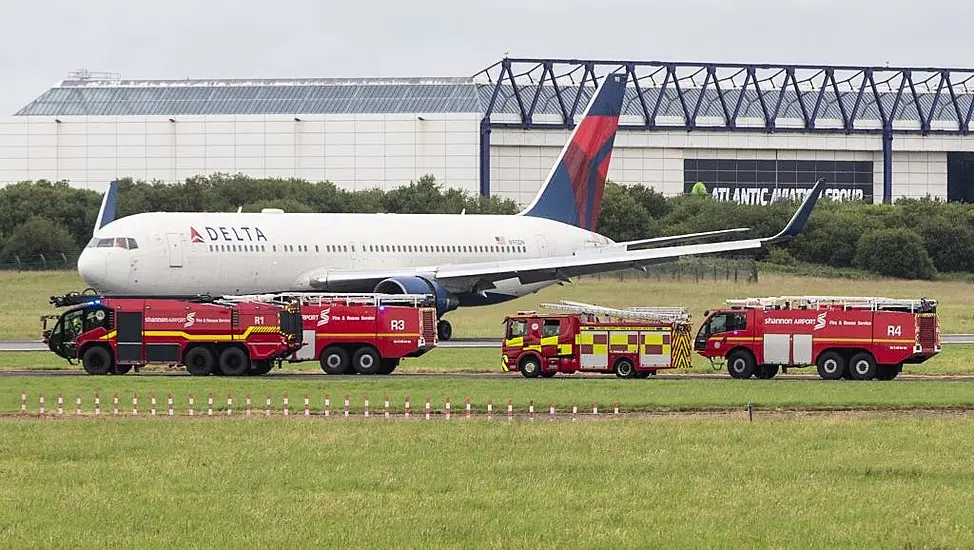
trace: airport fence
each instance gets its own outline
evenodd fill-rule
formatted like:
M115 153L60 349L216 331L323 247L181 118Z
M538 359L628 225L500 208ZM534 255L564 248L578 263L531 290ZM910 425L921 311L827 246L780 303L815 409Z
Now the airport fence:
M33 271L56 270L76 270L79 253L57 253L46 255L43 254L30 257L23 257L15 255L0 262L0 270L9 271Z
M586 276L579 279L598 280L631 281L648 280L663 281L712 282L727 281L746 283L756 283L758 279L758 262L751 258L688 258L679 260L645 266L645 270L629 269Z

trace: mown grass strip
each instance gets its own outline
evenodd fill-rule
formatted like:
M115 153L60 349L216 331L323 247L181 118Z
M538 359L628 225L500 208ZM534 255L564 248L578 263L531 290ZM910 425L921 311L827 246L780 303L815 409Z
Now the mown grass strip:
M442 410L448 397L457 405L469 397L473 411L486 412L488 400L497 408L511 400L518 410L525 410L531 400L540 408L554 403L558 411L569 410L573 402L584 408L596 403L604 409L617 402L625 411L738 409L751 403L758 407L791 409L846 408L864 409L955 408L974 407L974 393L971 382L926 381L871 382L802 380L741 381L726 379L681 380L664 378L636 380L562 378L527 380L517 377L481 379L475 376L420 376L361 379L301 379L275 378L245 379L174 377L93 377L81 375L76 377L0 377L0 413L14 413L20 410L22 391L27 391L29 408L36 411L40 393L44 393L49 410L59 392L71 403L80 393L86 411L91 410L95 392L101 396L103 410L113 394L118 393L122 406L131 408L132 394L137 393L146 411L153 391L160 398L173 393L177 408L185 412L190 394L195 397L197 411L209 394L213 393L215 410L225 410L227 395L231 393L238 408L249 391L254 402L263 405L269 396L275 411L282 410L284 392L289 395L292 410L303 406L303 397L307 394L315 411L323 410L325 396L329 395L333 409L349 395L351 411L361 411L367 394L374 404L389 395L391 410L401 412L408 396L414 411L418 411L428 396L435 411Z
M712 419L559 423L539 422L310 422L297 420L227 421L0 421L0 481L2 538L10 548L44 545L89 547L126 545L162 548L191 546L324 547L663 547L972 547L974 540L969 501L974 488L974 465L969 458L974 439L974 418L761 420L753 423Z

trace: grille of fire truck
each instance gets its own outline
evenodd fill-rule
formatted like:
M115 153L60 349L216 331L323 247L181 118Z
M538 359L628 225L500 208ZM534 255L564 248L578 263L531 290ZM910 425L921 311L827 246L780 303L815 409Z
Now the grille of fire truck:
M433 309L422 310L422 335L425 342L429 345L435 341L436 337L436 320Z
M930 315L924 315L919 317L919 342L922 348L927 349L934 348L937 344L937 318Z
M685 308L677 307L644 307L614 308L563 300L558 303L543 303L540 307L553 311L565 313L600 315L625 319L665 322L689 322L690 314Z
M252 302L289 303L296 300L305 305L313 305L338 302L348 305L366 305L370 306L389 305L406 305L415 307L432 306L436 303L434 295L420 294L390 294L368 293L314 293L296 292L294 293L280 293L258 294L226 296L220 298L219 301L233 303L245 301Z
M824 307L843 307L847 309L863 309L906 312L913 313L932 313L936 312L937 301L925 298L915 299L902 299L882 297L811 296L779 296L773 297L735 299L725 300L728 305L740 307L772 309L816 309Z

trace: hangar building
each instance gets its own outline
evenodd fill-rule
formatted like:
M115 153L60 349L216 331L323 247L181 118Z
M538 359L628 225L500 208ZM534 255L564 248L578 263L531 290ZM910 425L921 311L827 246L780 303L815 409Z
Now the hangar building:
M118 76L77 72L52 87L11 116L0 117L0 186L29 179L68 180L72 185L101 190L116 177L169 181L218 172L331 181L346 189L392 188L431 173L443 184L477 193L502 195L526 205L537 191L597 83L607 72L628 72L629 87L608 177L622 183L649 185L668 196L687 192L700 180L716 198L764 204L778 197L800 195L821 175L830 181L829 195L881 202L909 196L974 201L974 139L969 138L974 108L974 69L805 66L506 58L470 77L420 78L327 78L280 80L125 80Z

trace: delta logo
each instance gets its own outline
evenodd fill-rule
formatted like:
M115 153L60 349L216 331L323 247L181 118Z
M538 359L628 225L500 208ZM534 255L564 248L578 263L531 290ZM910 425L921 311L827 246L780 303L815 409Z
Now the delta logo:
M205 239L203 234L194 227L190 226L190 233L191 243L220 242L256 242L269 240L259 227L239 226L224 226L216 227L204 226L203 231L206 235Z

